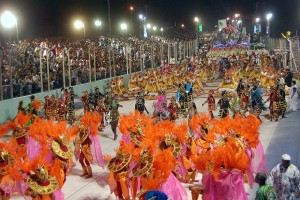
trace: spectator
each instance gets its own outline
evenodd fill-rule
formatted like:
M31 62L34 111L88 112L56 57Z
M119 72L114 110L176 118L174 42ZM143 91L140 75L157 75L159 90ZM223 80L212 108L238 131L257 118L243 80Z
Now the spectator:
M256 174L255 181L259 186L259 188L256 193L256 196L255 200L276 200L277 198L277 196L273 186L269 184L266 183L267 178L267 174L263 172L260 172Z
M287 199L285 200L297 198L299 197L299 172L298 168L294 165L290 163L291 159L290 155L286 154L285 154L283 155L282 156L282 162L274 167L270 173L270 175L268 179L268 183L272 185L275 189L278 199Z

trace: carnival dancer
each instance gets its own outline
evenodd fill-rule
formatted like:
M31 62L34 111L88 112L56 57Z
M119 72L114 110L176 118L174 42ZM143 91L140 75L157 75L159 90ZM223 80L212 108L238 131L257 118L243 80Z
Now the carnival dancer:
M132 170L132 174L134 178L141 178L142 186L142 188L137 196L138 196L139 199L143 200L146 192L147 192L147 190L144 186L143 184L143 180L149 180L149 176L151 172L153 169L153 164L154 158L150 149L148 149L144 148L141 152L140 155L140 159L137 163Z
M67 104L67 102L69 98L69 93L67 88L64 89L63 101L66 106Z
M296 81L294 79L292 82L292 86L291 86L289 95L290 97L290 110L295 111L297 110L297 106L298 90L296 85Z
M34 95L32 95L30 96L30 100L31 102L26 106L26 110L30 115L32 119L32 121L36 118L38 114L38 110L40 109L42 104L41 101L37 100Z
M202 105L203 107L207 102L208 104L208 111L211 117L212 120L214 117L213 112L216 108L216 104L214 96L214 90L209 90L209 94L207 99L206 100Z
M81 98L82 104L83 102L84 113L89 112L89 98L88 91L84 91L82 92L83 94Z
M93 159L90 147L92 143L91 139L87 136L89 136L89 132L88 127L85 127L85 125L80 125L79 128L79 133L76 139L75 138L75 142L77 146L76 148L80 148L80 154L79 161L81 165L83 172L84 173L80 176L82 177L86 176L86 178L91 178L92 176L92 170L91 166L90 166L93 161Z
M91 91L88 95L88 108L89 110L87 111L92 112L94 111L94 103L95 105L94 100L95 102L93 94Z
M97 112L93 112L93 113L88 112L82 117L80 121L79 130L74 142L76 143L75 155L79 155L79 157L77 156L81 165L83 170L83 174L80 176L82 177L86 176L86 178L90 178L93 176L92 171L91 165L93 161L97 163L99 166L104 167L104 163L103 159L102 152L98 136L98 127L102 119L102 118Z
M287 106L286 100L285 97L285 89L284 91L285 86L284 84L280 84L278 87L279 93L279 101L280 109L280 113L282 117L282 118L286 118L285 115L286 110Z
M18 113L13 122L9 121L7 121L7 127L12 130L12 138L16 140L16 144L19 146L15 148L23 149L27 150L27 147L29 150L29 146L27 145L30 139L28 135L29 131L29 126L27 126L31 119L30 116L21 112L19 113Z
M129 164L132 158L132 152L126 152L130 149L120 147L117 152L116 157L115 157L109 161L108 166L110 173L108 180L107 180L109 185L111 189L111 191L113 191L117 198L121 199L130 200L129 186L128 184L129 172L130 174ZM134 198L135 200L135 196L133 193Z
M9 200L11 195L13 195L14 189L15 187L16 189L16 183L17 179L14 174L20 175L18 171L19 170L14 167L15 161L20 159L20 155L22 158L22 154L18 153L16 153L16 150L12 144L11 146L10 141L8 142L0 142L0 199L3 200ZM1 135L3 134L2 132Z
M260 120L260 115L262 111L262 110L266 110L266 108L264 104L262 99L263 95L263 92L259 86L256 85L255 84L250 93L251 97L251 105L252 111Z
M75 101L74 103L75 99L75 95L73 87L69 87L69 92L70 100L73 105L74 107L75 105Z
M50 117L51 115L50 119L51 118L57 119L58 117L58 101L55 95L52 95L50 99L51 106L50 111L51 109L51 113Z
M260 123L258 119L253 115L250 115L243 119L239 114L234 118L227 117L219 120L207 121L207 117L197 116L193 118L193 130L196 131L200 128L199 125L208 123L209 130L207 135L203 139L208 143L207 148L200 149L192 158L193 164L198 171L203 174L202 181L204 191L202 197L204 199L247 199L247 195L244 186L244 181L249 180L250 187L253 174L257 169L253 168L254 164L252 163L253 157L252 150L258 147L259 139L259 135L258 131ZM261 159L257 159L258 163L263 161ZM250 167L252 173L247 173ZM233 125L226 125L233 123ZM245 177L249 177L246 180Z
M179 106L178 105L176 102L176 97L174 96L172 96L170 102L168 106L169 114L170 112L169 119L169 120L174 122L177 118L178 119Z
M106 107L104 101L104 99L100 99L102 100L99 100L97 105L96 110L102 117L102 120L99 126L99 131L103 131L102 130L106 125L106 114L109 110Z
M241 98L241 109L243 113L241 114L245 117L247 112L250 110L248 110L249 106L250 97L250 93L249 89L250 87L251 86L247 85L243 88L245 89L242 89Z
M218 114L220 118L225 118L229 113L230 104L229 101L227 94L227 91L225 90L223 91L222 92L222 98L218 101L217 105L220 107L219 114Z
M277 90L276 92L276 89L273 85L270 90L271 90L271 92L268 98L264 103L268 102L269 100L270 102L269 106L270 116L270 121L274 120L273 119L274 117L275 122L277 122L279 117L279 105L280 107L279 102L279 94Z
M74 124L73 123L75 120L75 108L74 103L71 99L71 96L68 97L67 106L67 110L68 120L70 124Z
M98 87L96 85L95 90L95 91L93 95L94 110L95 110L98 104L98 101L103 98L103 94L100 92Z
M111 99L110 102L110 114L111 120L110 125L111 123L111 128L114 134L114 140L116 140L118 136L117 133L117 128L119 120L119 114L120 116L118 109L119 107L123 107L123 106L119 104L118 94L114 94Z
M48 95L44 97L44 115L46 119L52 118L51 117L51 101Z
M190 126L190 120L191 120L193 116L197 115L198 113L196 106L197 105L193 102L191 102L189 108L190 106L188 113L188 123L190 130L189 130L191 134L193 132Z
M43 165L40 167L36 167L36 169L31 170L35 172L34 173L30 175L27 181L29 186L25 193L28 196L32 197L33 200L48 199L57 199L54 194L59 187L59 185L56 178L55 177L50 175L48 169ZM40 163L45 163L41 161L40 161Z
M145 100L144 96L146 95L144 95L140 92L138 92L138 94L136 98L135 109L136 110L140 112L141 114L145 112L143 111L146 111L148 115L149 113L145 105Z
M233 118L238 114L242 114L243 112L241 108L242 102L240 98L239 99L238 94L234 94L234 95L230 102L230 109L233 114Z
M239 98L241 98L242 91L245 87L243 81L243 79L241 79L240 78L239 83L236 90L237 93Z
M18 113L21 112L24 114L26 113L26 110L23 105L24 105L23 101L20 101L18 105Z
M169 112L167 106L167 99L163 92L159 92L159 95L157 101L153 103L154 110L153 117L156 118L157 116L158 120L158 121L167 120L169 117Z
M55 124L54 129L49 131L53 132L52 136L53 140L51 144L52 151L54 152L53 161L54 164L62 166L59 174L61 175L56 177L59 185L59 188L62 188L66 180L66 178L67 174L71 172L71 167L73 164L72 155L73 157L74 153L70 145L70 137L68 142L66 136L61 133L59 133L59 130L66 130L66 123L62 122L59 123ZM74 127L72 133L68 135L71 136L76 135L77 129L76 130L76 126L74 130Z
M188 80L187 82L186 80L185 86L186 92L188 96L188 102L192 102L193 100L193 87Z
M59 98L58 101L58 109L57 107L58 111L58 115L57 119L58 121L62 121L66 119L66 115L67 111L66 105L64 103L63 98Z
M186 116L187 118L189 106L188 102L189 100L188 96L189 97L187 92L186 91L185 85L181 84L179 84L179 88L176 96L176 100L179 101L181 112L181 113L185 119Z

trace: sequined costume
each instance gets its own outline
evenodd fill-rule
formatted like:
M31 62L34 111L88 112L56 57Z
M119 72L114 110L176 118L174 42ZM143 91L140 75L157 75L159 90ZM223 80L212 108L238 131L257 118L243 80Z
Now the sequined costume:
M170 112L169 119L171 121L176 121L174 120L178 119L179 106L178 105L176 102L176 99L174 95L171 99L171 101L168 106L169 114Z
M225 91L222 92L222 98L217 102L219 103L217 103L220 108L218 116L221 118L225 118L229 113L230 104L227 96L227 92Z
M202 104L202 106L207 103L208 103L208 113L210 114L211 118L214 118L213 112L216 108L216 104L215 99L213 93L214 95L214 91L213 90L209 90L209 95L205 102Z

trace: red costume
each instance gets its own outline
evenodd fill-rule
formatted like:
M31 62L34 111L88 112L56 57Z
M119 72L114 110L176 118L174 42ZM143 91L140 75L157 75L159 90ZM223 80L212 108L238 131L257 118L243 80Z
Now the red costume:
M168 109L170 113L169 118L170 121L175 121L178 117L178 113L179 107L177 103L176 104L176 100L174 96L173 98L172 96L171 101L168 106Z
M270 113L270 120L271 122L274 116L275 121L278 121L279 113L278 114L279 110L279 99L280 95L279 94L275 89L274 87L271 87L271 91L270 95L267 100L268 101L270 101L269 107Z
M213 117L214 119L213 111L214 111L216 106L215 105L215 99L213 95L214 91L213 93L213 90L209 90L209 95L207 99L202 105L206 104L207 102L208 104L208 111L212 119Z
M83 97L82 95L81 100L83 104L84 112L88 112L89 110L89 98L88 93L89 92L85 91L83 93Z
M58 119L56 120L61 121L66 119L67 109L65 104L64 103L63 99L61 97L58 102Z

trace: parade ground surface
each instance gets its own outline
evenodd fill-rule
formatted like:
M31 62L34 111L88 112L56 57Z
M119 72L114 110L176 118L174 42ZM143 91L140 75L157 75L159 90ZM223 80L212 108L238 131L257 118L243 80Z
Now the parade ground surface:
M262 117L263 123L260 129L260 139L265 150L267 167L270 170L277 164L281 162L281 155L285 153L290 154L292 159L291 162L299 168L300 166L300 119L300 111L299 109L295 112L287 111L286 118L278 120L280 122L271 122L264 116L268 113L262 113ZM116 199L115 195L111 193L106 181L108 177L109 173L106 167L103 169L97 166L92 166L93 170L93 178L87 179L80 177L82 173L80 164L77 162L71 174L67 178L66 182L62 190L66 200L112 200ZM108 125L100 136L100 138L103 154L115 156L115 152L114 150L118 145L121 138L121 134L118 130L118 139L113 142L113 133ZM120 103L123 107L119 108L120 114L127 114L130 112L134 111L135 100L133 99L128 101L124 101ZM196 98L195 101L198 112L207 112L207 104L202 107L201 104L206 100L207 94L201 96ZM255 193L259 185L255 184L254 188L250 189L248 185L245 185L248 195L249 200L255 200ZM151 114L153 111L152 105L153 101L146 101L147 108ZM215 89L219 83L217 82L208 85L205 89ZM189 184L183 184L188 194L188 200L192 199L191 196L189 189L188 191ZM24 198L19 196L16 196L11 199L19 200ZM166 95L168 99L176 93ZM77 114L84 111L81 108ZM201 176L197 176L198 180L201 180ZM298 98L298 107L300 103ZM217 116L217 110L214 115Z

